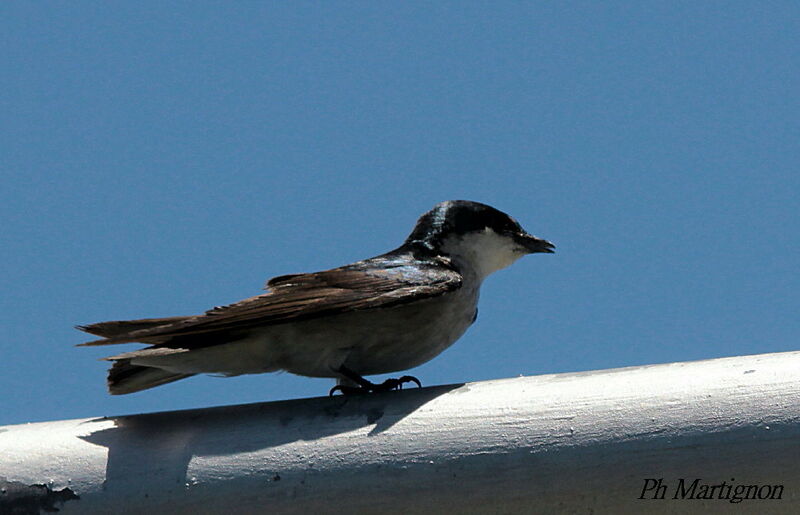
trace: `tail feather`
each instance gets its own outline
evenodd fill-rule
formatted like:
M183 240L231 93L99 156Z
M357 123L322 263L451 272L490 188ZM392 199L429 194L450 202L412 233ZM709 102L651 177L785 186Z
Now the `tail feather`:
M76 326L79 329L85 332L107 338L112 338L122 336L134 331L153 328L164 325L168 325L188 319L191 317L180 316L175 317L158 318L101 322L88 325Z
M174 373L157 368L150 367L131 364L131 359L122 359L115 362L109 371L107 381L109 392L113 395L118 395L132 393L175 381L189 377L195 374L188 374Z

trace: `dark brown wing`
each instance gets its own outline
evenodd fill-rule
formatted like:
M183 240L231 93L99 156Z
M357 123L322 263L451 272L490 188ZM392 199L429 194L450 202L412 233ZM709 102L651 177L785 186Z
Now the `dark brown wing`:
M246 299L230 305L214 308L201 315L179 319L175 323L137 330L96 341L88 342L81 345L101 345L132 342L162 344L176 338L183 340L185 336L195 336L204 341L213 333L239 332L259 326L303 320L344 313L399 305L422 299L435 297L456 289L461 285L461 277L458 272L442 264L435 263L410 265L403 261L387 266L375 267L368 261L358 264L316 273L276 277L267 283L272 292Z

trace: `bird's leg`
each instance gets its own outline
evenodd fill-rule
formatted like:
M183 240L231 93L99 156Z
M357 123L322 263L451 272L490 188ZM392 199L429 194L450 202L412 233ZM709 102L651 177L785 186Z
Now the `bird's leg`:
M336 371L344 377L358 384L358 386L339 385L335 386L330 390L329 395L332 396L336 391L340 391L343 395L350 395L363 394L371 392L380 392L401 389L403 384L412 382L421 387L420 381L416 378L412 376L403 376L399 378L390 378L380 384L372 383L353 371L342 365Z

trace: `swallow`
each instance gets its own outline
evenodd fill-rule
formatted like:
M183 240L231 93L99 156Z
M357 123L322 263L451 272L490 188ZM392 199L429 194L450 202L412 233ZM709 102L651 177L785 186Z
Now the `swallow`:
M514 218L488 205L472 201L456 200L441 202L420 217L408 238L394 251L326 271L277 276L267 281L267 292L226 306L217 306L200 315L100 322L76 328L103 338L81 344L85 347L140 342L148 347L104 358L112 362L107 381L110 394L129 394L200 374L231 376L282 371L303 376L335 378L339 383L329 393L355 394L399 389L406 383L421 383L412 375L389 379L376 385L363 376L401 372L429 361L457 341L477 318L480 285L487 276L528 254L554 252L554 244L527 233Z

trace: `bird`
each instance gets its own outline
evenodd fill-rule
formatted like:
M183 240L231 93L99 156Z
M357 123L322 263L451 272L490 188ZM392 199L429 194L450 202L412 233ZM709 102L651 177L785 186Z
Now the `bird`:
M477 318L479 291L484 278L530 253L554 253L554 244L527 233L514 218L488 205L464 199L440 202L419 218L407 239L396 249L374 257L325 271L276 276L267 282L264 293L228 305L215 307L199 315L99 322L75 328L102 337L79 346L96 346L139 342L149 346L102 359L113 362L106 379L110 395L135 393L201 373L227 376L284 371L301 376L331 378L338 382L328 393L351 395L400 389L409 382L421 386L419 379L408 375L374 384L363 376L401 372L431 360L459 339Z

